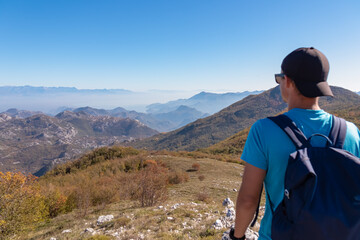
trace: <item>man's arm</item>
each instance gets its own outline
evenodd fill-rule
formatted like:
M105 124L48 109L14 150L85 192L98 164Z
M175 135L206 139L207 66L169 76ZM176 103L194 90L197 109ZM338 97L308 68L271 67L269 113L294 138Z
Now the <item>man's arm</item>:
M245 232L253 218L259 201L260 193L263 182L266 175L266 170L261 169L250 164L246 163L244 172L241 186L238 195L236 205L236 210L235 229L234 236L239 238L245 235Z

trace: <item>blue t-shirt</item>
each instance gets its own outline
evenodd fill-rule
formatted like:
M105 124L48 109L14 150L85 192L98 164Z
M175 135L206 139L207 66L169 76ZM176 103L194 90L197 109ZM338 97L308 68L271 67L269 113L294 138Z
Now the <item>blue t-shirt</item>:
M276 124L269 119L265 118L254 123L250 131L242 154L241 159L254 166L267 171L267 173L264 181L265 189L270 197L274 210L283 199L284 191L284 179L288 161L289 154L296 150L295 146L283 130L279 128ZM328 136L332 126L332 115L322 110L313 110L296 108L284 113L294 121L297 126L304 134L307 138L316 132ZM353 123L347 122L347 131L344 145L344 149L350 152L360 158L360 133L358 129ZM266 199L265 213L261 223L259 234L259 240L271 240L271 231L272 213L268 199ZM313 146L324 146L326 140L321 137L313 137L311 141Z

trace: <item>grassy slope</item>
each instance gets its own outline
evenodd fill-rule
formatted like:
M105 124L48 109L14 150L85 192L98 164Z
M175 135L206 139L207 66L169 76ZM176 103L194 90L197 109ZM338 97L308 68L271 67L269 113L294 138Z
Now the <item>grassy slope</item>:
M200 239L200 235L204 235L208 229L212 235L202 239L220 239L223 230L216 231L210 230L211 225L218 219L225 214L222 202L225 198L230 197L235 202L237 194L233 189L238 189L241 183L241 175L243 170L243 166L239 164L219 161L214 159L204 158L198 159L165 155L155 155L150 157L155 160L159 160L166 164L169 168L176 169L180 169L184 171L191 169L192 164L196 163L200 164L200 170L197 172L189 172L190 178L188 182L176 185L170 186L168 200L158 205L162 205L168 210L161 210L156 207L140 208L133 202L127 201L122 201L108 206L103 209L97 209L93 208L90 214L84 218L79 217L76 211L68 214L58 216L48 222L44 223L31 233L20 237L24 239L48 239L52 236L61 239L82 239L90 235L85 234L81 234L86 228L90 227L99 228L95 226L96 220L100 215L113 214L118 221L123 221L124 218L132 219L125 224L126 232L122 239L136 238L141 234L145 234L146 239L191 239ZM209 197L209 201L205 202L198 201L197 197L199 193L206 193ZM177 203L181 203L185 204L174 210L170 207ZM116 220L113 225L103 229L111 230L116 229ZM71 229L72 233L64 234L60 233L65 229ZM182 226L185 221L188 226L192 226L192 229L187 229ZM204 175L205 179L201 182L197 176ZM167 217L173 217L175 220L168 220ZM196 207L192 202L199 203Z

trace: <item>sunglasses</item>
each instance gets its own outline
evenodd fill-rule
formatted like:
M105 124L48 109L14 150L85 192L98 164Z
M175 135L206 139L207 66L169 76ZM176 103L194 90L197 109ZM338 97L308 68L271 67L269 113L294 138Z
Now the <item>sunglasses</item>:
M285 78L285 74L281 73L279 74L275 74L275 79L276 83L280 84L280 80Z

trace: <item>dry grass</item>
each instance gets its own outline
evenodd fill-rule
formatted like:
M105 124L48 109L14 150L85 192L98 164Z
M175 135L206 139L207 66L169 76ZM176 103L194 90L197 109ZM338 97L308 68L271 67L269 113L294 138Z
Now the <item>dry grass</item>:
M219 161L214 159L204 158L200 158L196 159L187 157L178 157L166 155L151 155L146 158L164 163L170 169L176 169L184 172L189 169L195 164L201 166L197 172L187 172L188 180L178 184L170 185L168 198L166 202L158 203L157 206L141 208L137 203L126 200L120 201L116 203L108 205L103 208L90 208L86 217L80 217L77 210L67 214L61 215L42 224L34 231L20 237L17 239L32 239L47 240L54 236L58 239L89 239L90 235L83 233L86 228L92 227L98 230L101 234L110 236L109 232L105 234L105 231L122 228L124 232L120 239L138 239L142 233L145 237L144 239L162 239L166 240L177 239L204 239L211 240L220 239L222 234L223 230L212 230L211 225L224 214L225 209L222 205L222 201L229 196L235 202L237 194L233 189L239 189L241 182L241 175L243 171L243 166L239 164ZM99 228L96 224L97 216L113 214L115 220L111 222L105 228ZM207 201L199 201L198 197L199 193L205 193L207 196ZM71 233L62 234L61 232L66 229L72 229ZM204 176L203 181L199 180L199 176ZM173 208L174 204L179 204L177 208ZM164 206L160 209L158 206Z

